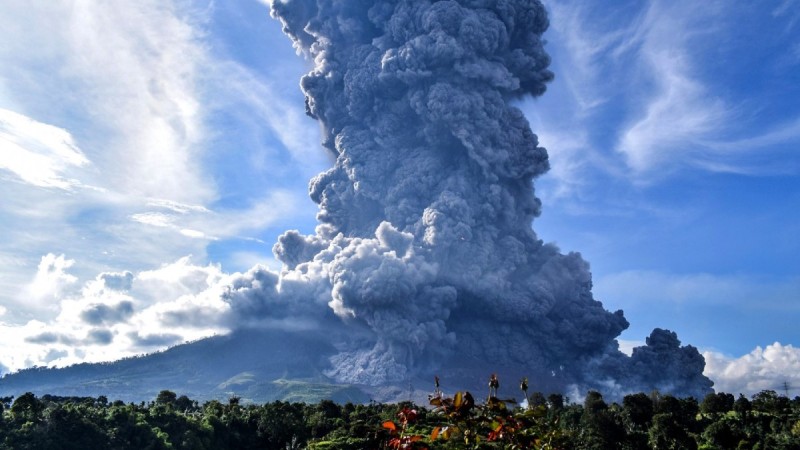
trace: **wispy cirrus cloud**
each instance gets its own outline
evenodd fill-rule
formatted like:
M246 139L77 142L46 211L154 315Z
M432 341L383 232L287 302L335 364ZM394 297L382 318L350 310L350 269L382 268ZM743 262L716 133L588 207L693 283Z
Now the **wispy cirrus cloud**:
M795 13L785 2L770 10L749 5L745 10L727 7L724 2L707 2L702 5L687 1L668 2L653 0L648 2L623 2L602 6L580 1L548 2L552 20L549 49L558 75L548 94L535 104L525 104L525 111L550 137L543 140L550 151L554 167L583 167L582 177L590 170L638 185L651 185L688 171L767 176L795 173L798 169L790 150L800 144L800 135L795 124L800 113L796 108L769 115L758 114L768 103L755 89L751 91L741 84L755 73L740 65L722 66L720 60L771 49L739 49L733 41L742 40L741 15L757 16L789 39ZM559 192L579 194L574 188L593 183L579 180L575 172L563 169L548 174ZM768 62L754 61L760 73L774 71L776 76L790 68L770 67ZM582 136L580 151L571 150L576 136ZM726 77L715 76L714 71L724 69ZM546 107L546 113L539 113L538 103ZM780 45L778 39L762 45Z
M86 279L106 267L122 269L175 258L177 254L203 254L204 246L193 239L161 239L127 218L152 197L183 204L204 205L216 199L215 182L200 165L206 147L202 145L205 133L202 74L211 59L200 29L206 12L184 8L170 2L150 1L120 4L64 1L28 2L13 0L0 4L0 28L6 31L0 50L0 177L4 200L0 208L1 253L19 262L0 274L0 301L14 301L15 289L35 274L40 255L65 254L80 262L71 268L76 279ZM9 314L8 321L26 317L28 305L21 304Z
M791 31L800 21L800 8L800 3L796 0L784 0L772 9L771 14L776 17L787 17L788 20L784 27L784 31L787 32Z
M57 123L82 142L82 152L97 168L92 178L98 178L106 188L121 192L199 202L213 198L213 190L198 163L204 147L197 145L203 138L203 114L200 108L203 70L210 60L197 25L203 18L203 11L180 10L171 2L143 2L120 4L65 2L24 2L13 0L3 3L2 26L10 30L0 51L0 61L6 69L2 78L7 98L0 98L0 103L43 123ZM40 138L49 134L40 129L35 132Z
M596 76L588 86L602 86L605 81L612 86L599 90L608 96L617 93L616 103L625 102L632 114L617 122L617 141L614 148L634 175L645 174L651 176L654 170L661 172L672 170L685 164L704 150L699 140L717 135L726 124L728 105L709 88L695 70L696 56L691 50L693 42L707 34L717 32L707 19L720 12L712 5L701 6L683 2L671 3L652 1L637 13L627 13L628 23L613 23L614 32L593 27L572 27L573 30L595 30L596 34L570 38L567 42L576 42L579 48L589 48L596 51L588 52L592 57L585 62ZM616 82L608 78L620 73L620 80ZM584 20L589 21L592 16L583 13Z
M298 216L302 209L298 207L298 194L277 188L264 198L257 199L246 208L232 209L221 207L211 210L202 207L176 206L174 204L148 203L147 207L149 211L132 214L130 217L131 221L150 226L171 230L188 237L208 240L231 239L253 239L247 233L255 233L288 217Z
M98 127L108 127L108 139L99 138L95 143L106 150L96 158L108 175L103 180L116 190L151 197L160 196L168 199L193 203L204 203L214 198L214 186L199 163L205 148L200 144L204 134L204 116L201 106L203 68L212 63L196 22L204 20L202 11L180 11L172 2L139 2L124 5L86 3L70 7L68 28L64 29L65 57L64 77L68 83L78 81L89 110L82 112L102 117Z
M730 97L730 87L717 84L704 70L711 55L704 40L728 41L737 29L724 25L731 11L715 2L702 5L685 2L652 2L629 40L615 50L620 55L631 54L640 75L632 86L632 94L642 98L637 114L630 117L621 129L615 149L624 156L628 166L639 181L650 180L680 168L692 167L707 171L758 175L780 174L797 170L797 166L787 167L784 162L776 165L767 160L777 157L785 162L786 154L782 146L800 143L800 132L796 118L770 124L766 127L750 125L747 111L752 100ZM753 127L746 137L740 136L743 125Z
M318 133L303 128L309 123L298 109L285 107L284 95L300 96L294 76L290 95L284 78L271 83L233 59L209 32L218 7L212 2L151 1L120 4L64 1L28 2L13 0L0 4L0 28L8 31L0 48L0 178L4 201L0 207L0 261L9 261L0 272L0 302L15 302L16 292L35 276L41 255L67 255L76 262L69 270L78 285L100 272L111 270L139 270L190 254L203 261L210 243L259 239L267 229L301 214L313 219L314 209L303 190L276 189L276 178L307 179L312 170L301 164L316 160L310 156L318 146ZM280 155L288 146L303 177L285 168ZM23 303L8 314L7 321L18 321L31 316ZM243 185L236 192L223 183Z
M248 125L248 132L260 140L265 127L270 130L275 140L285 152L269 152L264 147L261 152L254 152L247 161L251 169L262 170L269 169L279 173L287 158L295 165L303 171L303 176L311 178L333 161L320 150L320 134L319 129L297 104L302 104L303 98L299 85L296 81L308 67L297 61L287 64L288 68L279 65L271 68L267 73L259 73L246 66L233 61L220 61L209 71L208 75L220 89L220 94L213 99L212 107L216 110L232 115L243 125ZM254 142L256 148L264 146Z
M608 82L611 75L621 71L615 65L619 60L619 56L615 54L620 47L635 34L636 20L628 18L628 23L620 23L620 16L627 18L633 9L633 16L641 15L635 12L636 8L620 6L616 14L601 15L588 4L574 2L547 2L551 17L551 32L557 35L550 47L557 67L563 67L555 84L563 83L574 105L578 118L586 118L597 112L596 108L612 100L615 95L613 83ZM613 7L608 4L603 7Z
M68 131L58 127L40 122L10 110L0 108L0 168L16 176L18 180L37 187L70 190L81 185L80 181L64 177L70 169L80 168L90 164L89 160L76 144L72 136Z

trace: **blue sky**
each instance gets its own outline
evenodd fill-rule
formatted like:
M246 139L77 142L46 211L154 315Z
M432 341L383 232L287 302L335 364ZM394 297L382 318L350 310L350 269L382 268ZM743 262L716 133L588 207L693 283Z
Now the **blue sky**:
M8 0L0 5L0 234L0 363L4 371L35 365L108 360L228 331L224 323L211 320L174 327L163 322L161 313L198 302L222 308L216 299L228 275L261 264L278 268L270 249L284 229L314 230L316 206L307 198L307 181L332 163L319 145L318 124L306 117L298 80L312 65L296 54L263 3L256 0L103 2ZM643 341L653 327L669 328L706 354L708 375L724 390L748 392L779 386L785 379L800 387L800 355L796 325L800 320L800 95L800 1L772 1L733 7L726 1L587 2L546 1L552 21L546 36L556 78L544 96L519 102L550 155L552 170L535 183L544 211L533 227L541 238L582 254L592 265L595 295L609 310L623 309L632 326L621 336L624 346ZM100 333L97 324L105 324L113 335Z

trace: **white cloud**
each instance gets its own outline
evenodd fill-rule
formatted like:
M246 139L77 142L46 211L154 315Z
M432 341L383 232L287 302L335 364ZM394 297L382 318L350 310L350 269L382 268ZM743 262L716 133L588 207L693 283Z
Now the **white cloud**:
M302 65L295 61L287 64L295 70L300 69L298 73L290 72L291 81L287 83L287 74L277 69L266 75L256 74L244 66L231 61L219 63L211 75L218 79L219 88L225 90L226 95L218 98L218 107L244 107L253 118L259 121L259 126L267 125L296 162L300 163L314 175L319 172L326 160L319 143L321 139L319 129L297 104L303 101L296 81L302 74Z
M549 48L557 75L546 96L537 102L546 106L546 112L539 115L529 101L526 111L539 123L535 128L550 153L553 168L548 177L555 182L553 196L562 199L579 196L593 184L595 174L630 180L637 183L650 182L688 164L697 167L709 160L718 160L721 153L709 149L708 142L717 139L729 116L725 103L695 74L693 44L702 35L712 33L714 6L703 9L683 1L677 5L656 1L625 8L612 5L597 5L569 1L548 3L553 25Z
M594 11L589 11L587 4L576 2L547 2L553 31L558 35L557 39L549 45L558 47L555 63L564 69L557 75L556 84L562 79L577 107L577 114L582 117L594 112L595 108L608 102L613 96L613 90L607 81L614 62L613 53L627 37L635 32L630 26L620 25L616 14L608 14L603 18Z
M783 32L790 32L800 20L800 14L797 0L783 0L780 5L774 8L771 14L775 17L785 17L787 22L784 28Z
M229 259L232 264L235 268L249 269L258 265L263 265L276 272L280 272L282 268L282 263L276 259L271 252L258 252L254 250L252 251L244 251L234 252Z
M132 273L101 273L70 294L60 293L59 286L65 284L75 284L75 279L64 272L75 263L60 256L47 255L42 261L40 286L44 286L57 315L48 320L30 320L23 325L0 322L0 361L11 370L46 364L60 366L81 362L109 361L132 355L158 350L186 341L194 340L229 331L229 305L221 300L229 275L222 272L218 265L199 266L192 263L188 256L156 269Z
M80 185L80 181L64 178L64 173L71 167L82 167L88 165L89 161L75 143L69 132L61 128L39 122L16 112L0 108L0 169L6 169L23 181L37 187L50 187L68 190Z
M614 28L620 23L611 24L610 18L617 15L609 14L605 20L587 4L576 2L546 2L551 18L551 28L547 35L548 41L547 49L553 58L552 70L556 72L555 80L549 85L547 93L541 99L524 101L519 105L531 122L533 131L539 136L540 144L547 149L550 157L551 169L537 187L546 204L579 196L588 185L587 173L594 167L614 171L615 160L603 154L602 143L598 142L593 134L593 128L599 121L598 115L619 96L615 86L621 83L622 77L614 66L615 61L610 55L629 31L625 29Z
M650 98L642 116L636 119L630 127L624 130L617 150L625 155L627 163L634 172L642 173L666 167L673 168L676 163L692 159L691 153L697 152L702 154L704 147L701 142L717 132L726 117L725 106L721 101L710 96L702 85L694 80L681 69L682 63L679 56L669 54L669 52L655 52L650 55L653 73L657 73L656 83L659 87L658 92Z
M38 267L37 272L33 280L26 288L23 295L19 299L20 302L31 308L40 309L55 309L61 296L66 288L76 282L77 278L66 271L74 265L75 261L70 259L66 259L65 255L55 255L51 253L42 257Z
M205 147L202 74L211 61L200 29L205 12L190 10L191 5L150 0L139 2L0 1L0 29L5 30L0 50L0 172L4 196L0 209L0 253L21 262L3 269L0 302L12 301L42 254L65 253L83 262L72 270L78 280L103 270L127 267L139 268L189 253L202 255L206 243L186 236L163 238L141 223L131 222L129 216L140 213L143 203L152 202L166 207L196 210L217 197L214 181L201 167ZM10 311L8 320L25 320L28 305L22 304ZM12 182L9 174L25 183Z
M153 1L112 3L63 1L33 2L10 0L0 5L0 24L7 32L0 50L1 77L5 82L9 98L0 98L0 104L24 105L27 114L47 123L49 117L64 117L63 123L81 125L77 137L82 143L82 150L97 168L95 175L107 189L146 196L166 197L173 200L202 203L214 197L214 187L204 175L197 160L204 150L200 143L204 135L200 94L203 69L211 63L198 26L203 19L203 12L180 9L172 2Z
M225 276L219 265L196 266L191 261L191 256L183 257L172 263L166 264L157 269L141 271L136 277L135 281L136 291L139 295L141 300L149 304L153 304L163 301L168 298L175 299L184 296L192 296L197 295L220 282Z
M157 196L179 201L203 203L214 197L214 187L204 175L198 161L204 149L200 144L204 134L199 84L203 68L211 63L193 21L170 2L147 1L121 4L86 2L72 5L68 14L69 26L64 31L66 64L64 71L66 78L78 78L85 87L82 93L93 113L101 117L104 123L112 127L111 137L106 143L114 149L113 157L102 161L105 170L114 170L116 176L105 179L117 190L153 197Z
M702 145L716 153L725 154L725 158L698 162L700 166L712 171L734 173L750 175L761 175L784 174L793 175L800 172L800 164L794 156L800 146L800 118L794 118L761 132L753 133L750 137L730 140L715 140L703 141Z
M635 340L631 340L617 339L619 346L620 351L626 355L631 356L634 348L644 346L645 346L647 342Z
M132 215L131 218L133 221L148 225L159 227L173 227L173 217L169 215L161 213L155 212L149 212L147 213L141 213Z
M209 239L240 239L258 243L258 249L231 257L237 263L250 265L270 251L262 240L265 229L306 214L313 220L314 209L304 192L276 188L287 178L306 180L327 162L319 147L319 133L312 120L304 116L296 73L290 77L267 73L267 79L221 53L225 47L206 34L210 11L197 10L197 2L147 0L132 2L0 1L0 28L8 32L0 44L0 168L4 198L0 205L0 289L0 309L0 370L112 360L228 331L230 305L220 299L228 277L219 264L196 263L179 255L192 254L204 262ZM232 171L243 192L220 197L218 183L226 182ZM303 69L301 63L276 62L273 71ZM281 36L281 41L290 52L292 45Z
M553 128L542 127L542 131L537 132L541 145L548 149L549 156L552 166L546 177L556 181L555 188L541 192L544 204L552 204L561 199L578 196L585 185L586 179L584 175L588 169L589 161L591 157L591 147L584 132L580 131L570 133L565 130L553 131Z
M288 217L299 216L301 211L299 206L303 201L297 193L277 189L270 192L265 198L257 200L243 209L228 209L222 208L211 210L202 207L198 208L178 207L171 205L167 207L168 211L151 211L133 214L129 217L132 221L150 226L169 229L188 237L197 239L216 240L227 238L248 239L244 234L262 229ZM153 206L163 206L161 203Z
M571 1L548 2L552 25L547 37L556 77L543 99L523 104L526 114L536 122L535 131L542 130L543 142L550 152L553 169L546 180L555 185L549 194L561 199L578 198L596 182L596 175L625 179L637 185L652 184L688 168L701 171L757 175L796 174L800 169L792 156L800 140L796 114L792 112L766 122L753 114L765 100L726 83L737 72L714 78L712 70L721 70L717 61L709 62L722 47L734 45L741 38L737 20L743 11L717 1L699 3L681 0L672 2L654 1L622 6ZM774 27L781 28L795 14L787 1L774 8ZM738 67L743 77L752 76ZM765 61L762 70L775 61ZM536 111L539 106L544 106L541 116ZM741 52L753 51L742 47Z
M701 156L704 149L700 144L701 140L712 138L726 125L727 107L721 99L715 97L695 74L693 56L689 50L695 40L714 31L711 12L715 9L685 4L666 6L662 3L654 2L639 24L639 30L619 49L620 53L632 52L639 69L646 78L637 80L632 92L643 100L638 115L631 118L628 126L621 132L617 150L623 154L629 167L637 174L673 168Z
M69 270L81 283L106 270L142 270L190 253L204 261L209 242L218 239L257 239L280 221L290 222L304 214L312 221L314 209L303 191L276 190L280 177L298 178L296 172L316 173L323 158L314 122L302 115L302 99L294 75L268 82L229 57L210 32L209 21L218 5L177 1L108 2L36 1L9 0L0 3L0 28L7 32L0 44L0 182L4 191L0 211L0 261L10 261L0 275L0 304L14 301L21 288L29 282L42 254L62 252L82 263ZM236 172L242 192L219 194L218 181L231 175L220 170ZM26 304L10 309L5 319L20 322L31 318ZM302 169L288 167L280 145L288 145ZM239 135L217 130L216 114L222 116ZM302 69L302 63L276 63L271 70ZM263 170L252 170L256 160L263 162ZM293 95L292 108L284 97ZM289 52L291 44L280 37Z
M714 381L716 391L737 394L741 393L749 396L764 390L774 390L782 394L785 382L791 389L790 396L797 394L797 390L800 385L800 350L790 345L786 345L776 342L763 348L759 346L749 353L738 358L729 357L720 353L707 351L702 354L706 360L706 368L704 374Z
M622 154L637 181L647 181L679 168L689 166L712 172L771 175L797 172L798 166L792 163L786 166L787 145L796 146L800 139L797 117L791 118L784 123L774 123L751 128L748 138L737 138L742 129L746 129L750 120L745 113L757 100L752 98L730 98L731 87L719 84L704 71L709 57L709 42L727 43L738 30L725 24L732 12L725 3L709 2L702 4L680 1L676 2L653 2L638 26L640 31L631 35L627 43L618 48L618 54L631 53L634 66L629 72L638 76L629 87L634 106L640 102L638 110L620 131L616 151ZM788 2L775 9L775 17L784 13Z
M200 231L189 229L185 229L185 228L178 231L183 235L191 238L200 239L207 239L216 240L216 238L210 237L208 236L204 233Z
M151 199L147 201L147 206L163 208L179 213L200 212L209 212L209 210L203 206L199 205L190 205L164 199Z

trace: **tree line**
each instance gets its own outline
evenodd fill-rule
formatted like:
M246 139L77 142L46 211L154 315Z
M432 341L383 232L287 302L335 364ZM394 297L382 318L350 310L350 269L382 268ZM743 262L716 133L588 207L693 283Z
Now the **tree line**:
M235 396L223 402L215 400L201 403L170 391L161 391L153 401L136 403L110 402L104 397L64 397L26 393L18 397L0 398L0 449L309 449L313 450L418 449L694 449L800 450L800 397L790 399L767 389L749 398L725 393L710 394L699 402L693 398L678 398L656 392L632 394L617 402L607 402L599 392L589 391L582 403L570 403L558 394L527 393L527 382L521 383L523 404L499 397L496 388L479 402L468 391L445 396L437 385L428 405L400 404L338 404L328 400L313 404L277 401L263 404L244 404Z

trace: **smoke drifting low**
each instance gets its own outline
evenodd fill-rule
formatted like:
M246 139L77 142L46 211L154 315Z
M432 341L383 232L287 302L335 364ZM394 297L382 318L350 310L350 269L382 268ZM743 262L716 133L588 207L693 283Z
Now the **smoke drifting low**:
M681 347L674 333L655 329L646 346L635 349L632 358L620 353L615 339L629 325L621 310L611 313L592 297L589 266L578 253L561 254L554 245L543 243L531 228L542 204L535 195L533 179L549 170L548 157L521 111L510 104L517 98L542 95L552 77L542 35L549 25L545 9L537 0L375 1L295 0L273 2L272 11L298 50L314 59L315 68L301 79L308 114L322 124L323 146L337 158L334 166L310 181L310 197L319 205L318 226L313 236L287 231L273 249L285 266L279 275L258 267L236 279L224 295L241 323L321 328L339 349L326 373L341 382L377 385L398 382L460 360L483 364L475 369L485 374L500 366L550 375L550 385L617 386L629 392L657 388L678 394L704 395L712 383L702 375L704 360L693 347Z

